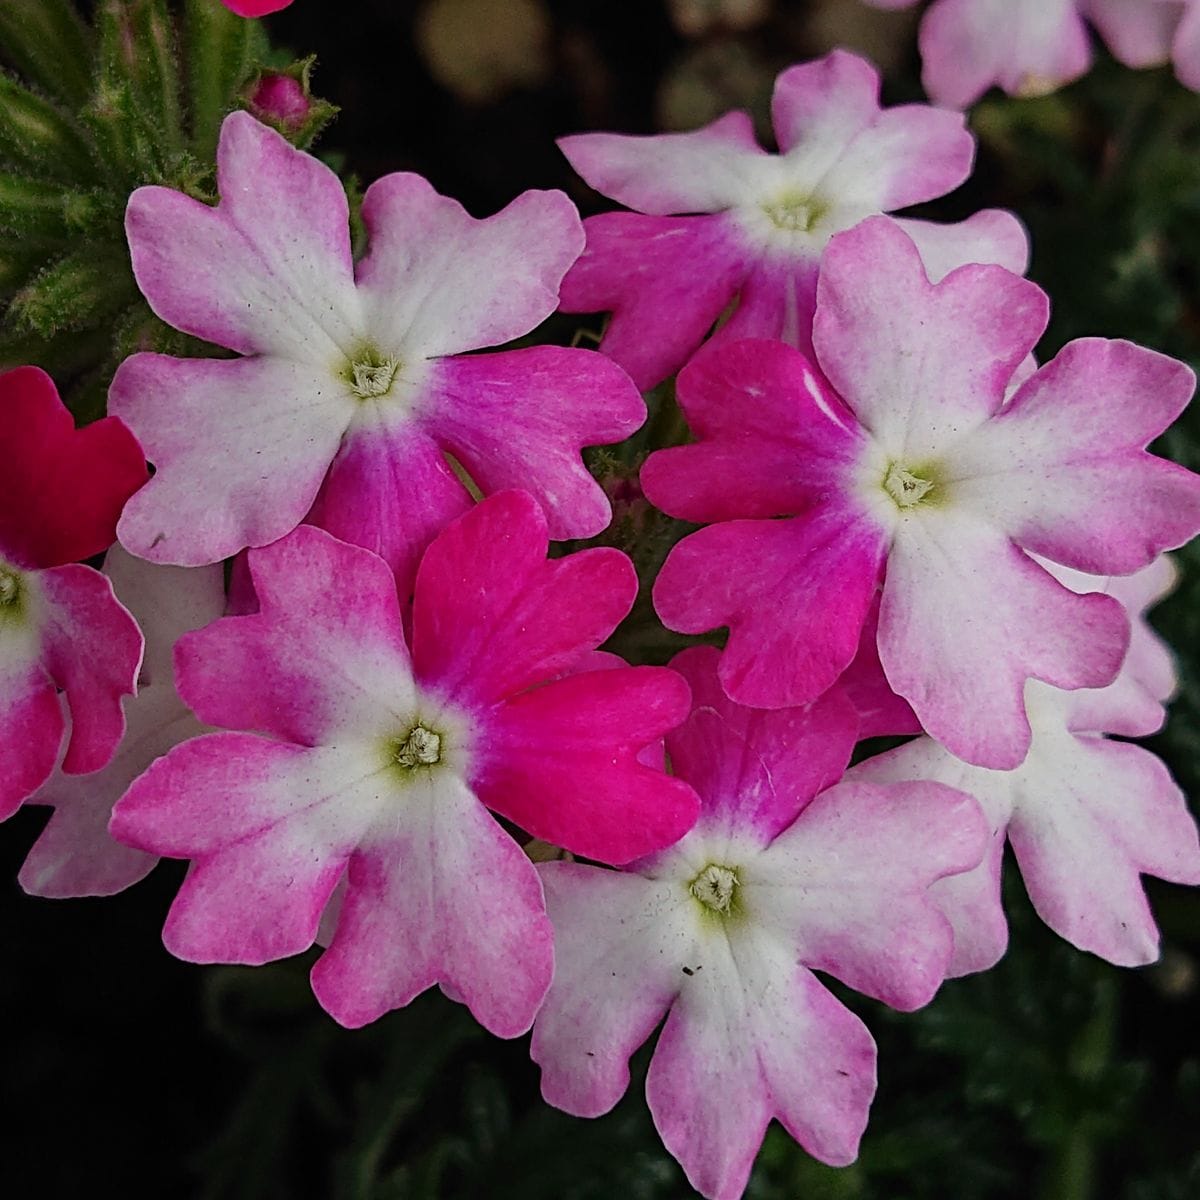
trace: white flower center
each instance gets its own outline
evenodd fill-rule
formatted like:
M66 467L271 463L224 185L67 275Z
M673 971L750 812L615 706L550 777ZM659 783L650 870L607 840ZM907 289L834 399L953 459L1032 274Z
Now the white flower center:
M417 723L410 731L405 738L397 743L395 751L395 760L400 766L410 769L438 764L441 759L441 735Z
M689 890L694 898L707 908L720 915L728 915L732 910L739 881L736 872L729 867L710 863L694 878L689 886Z
M823 207L815 203L810 197L796 193L786 193L774 199L761 204L761 209L776 228L786 232L810 232L824 211Z
M921 503L935 487L934 481L913 473L895 462L889 469L883 483L884 489L898 506L903 509L911 508Z
M390 392L400 364L397 360L388 357L381 360L373 356L351 363L351 390L358 398L366 400L385 396Z

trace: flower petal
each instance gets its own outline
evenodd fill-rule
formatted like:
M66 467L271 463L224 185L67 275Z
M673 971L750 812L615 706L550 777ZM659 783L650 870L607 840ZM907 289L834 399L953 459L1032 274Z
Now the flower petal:
M419 174L393 173L371 184L363 198L362 215L369 237L369 251L357 268L358 286L367 310L368 328L378 344L407 358L449 355L500 344L526 334L557 309L560 280L584 247L579 216L570 200L559 191L526 191L495 216L477 221L457 201L439 194Z
M911 219L895 219L917 247L929 279L936 284L957 268L969 264L994 264L1021 276L1028 270L1030 254L1029 234L1022 222L1010 211L999 209L984 209L962 221L948 224Z
M52 773L57 762L65 725L58 697L52 682L36 658L14 654L4 646L0 670L0 821L9 818Z
M155 313L173 327L244 354L267 353L323 367L350 354L357 339L359 304L353 286L347 200L339 177L318 159L291 146L284 137L238 110L223 121L217 157L220 205L214 209L167 187L140 187L130 198L125 221L135 277Z
M110 391L110 408L136 431L158 472L126 506L117 530L123 545L138 556L155 562L198 565L216 562L247 546L264 545L281 537L299 524L312 503L353 414L353 401L334 386L333 376L325 377L306 366L271 357L235 360L183 359L144 353L127 358L118 370Z
M1081 9L1096 28L1115 57L1126 66L1139 69L1163 64L1170 59L1173 37L1181 19L1180 4L1167 2L1146 3L1142 0L1082 0Z

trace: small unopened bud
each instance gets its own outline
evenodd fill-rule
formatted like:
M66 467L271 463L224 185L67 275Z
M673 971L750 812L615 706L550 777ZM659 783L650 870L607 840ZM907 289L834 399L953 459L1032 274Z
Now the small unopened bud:
M246 107L258 119L273 126L294 144L302 148L309 144L338 111L335 105L311 95L309 77L315 59L309 58L300 61L283 71L263 70L244 94Z

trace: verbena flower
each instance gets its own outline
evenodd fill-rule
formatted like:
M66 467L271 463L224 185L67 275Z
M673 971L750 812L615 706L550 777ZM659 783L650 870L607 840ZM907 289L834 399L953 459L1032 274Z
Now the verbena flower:
M933 778L975 795L991 823L992 843L984 863L974 871L938 883L933 891L955 928L954 975L991 967L1005 951L1007 932L1000 892L1001 858L1006 839L1011 843L1034 908L1049 926L1074 945L1122 966L1146 965L1158 956L1158 932L1139 877L1142 872L1179 883L1200 884L1200 840L1185 799L1163 763L1146 749L1105 735L1141 736L1157 731L1164 718L1163 704L1173 685L1170 657L1140 615L1174 579L1170 565L1161 560L1126 580L1087 580L1072 573L1065 578L1075 590L1100 587L1128 603L1134 619L1134 642L1119 678L1106 689L1065 692L1031 681L1024 693L1035 737L1022 765L1008 772L983 770L960 762L927 737L857 766L849 777L877 782Z
M881 109L878 74L869 62L840 50L821 59L788 68L776 81L772 110L779 154L769 154L756 143L749 115L734 111L696 132L645 137L595 133L565 137L558 145L590 186L637 212L603 214L586 220L587 247L562 284L562 307L567 312L613 311L600 348L625 367L644 391L682 367L732 300L737 305L715 336L779 338L808 350L818 265L829 237L871 215L896 210L944 195L962 183L971 170L975 144L960 115L917 104ZM936 277L965 262L996 262L1023 272L1028 250L1024 230L1011 214L991 209L955 226L904 220Z
M190 569L152 565L129 555L119 546L110 548L102 571L144 634L145 648L136 695L125 704L126 731L112 760L98 772L72 776L58 769L29 800L31 804L51 806L55 811L21 867L19 882L28 893L48 897L71 897L115 894L139 881L154 867L157 857L118 843L107 832L113 804L150 763L175 745L205 730L180 699L174 684L172 651L179 636L219 618L225 607L223 572L219 565Z
M934 880L977 864L986 844L986 823L968 797L935 783L888 785L840 782L857 736L855 712L836 689L803 709L751 710L730 702L717 680L715 648L685 650L672 662L692 687L694 708L686 724L666 736L673 769L701 795L701 821L678 845L618 872L564 861L539 865L556 939L556 975L533 1031L532 1056L542 1067L542 1091L547 1101L576 1115L594 1116L609 1110L629 1086L628 1058L667 1016L648 1071L646 1091L656 1128L696 1189L716 1200L740 1197L768 1123L774 1116L814 1157L838 1166L854 1160L875 1087L875 1047L868 1030L816 979L815 969L905 1011L927 1003L943 979L952 949L951 931L928 891Z
M231 11L240 16L250 18L259 18L281 10L289 6L293 0L222 0L223 4Z
M672 843L695 822L697 800L689 786L637 761L638 753L687 716L689 691L678 674L650 667L593 670L596 649L627 612L637 591L634 568L616 549L593 549L548 562L545 517L527 493L505 492L486 500L447 528L425 554L416 583L409 654L393 578L380 558L308 526L248 556L260 612L226 619L182 639L176 654L179 691L203 722L229 730L185 742L149 768L113 810L114 836L147 852L194 860L163 931L168 949L188 960L260 963L311 947L327 903L343 874L347 884L329 946L311 972L320 1003L344 1025L362 1025L438 983L492 1032L511 1037L528 1028L550 980L551 935L534 866L486 808L546 840L601 861L621 862Z
M925 88L936 102L957 107L969 106L995 84L1012 95L1029 96L1050 92L1083 74L1091 64L1091 49L1085 17L1093 23L1116 58L1129 67L1142 68L1174 61L1177 77L1189 88L1200 89L1200 5L1194 0L935 0L923 18L919 36ZM912 6L917 0L866 0L877 7L893 9Z
M523 336L556 308L559 281L584 244L579 217L561 192L526 192L495 217L479 221L414 174L390 174L368 189L362 207L370 248L356 268L352 260L346 196L334 172L243 112L225 120L217 156L221 204L214 209L168 188L139 188L129 202L127 226L135 275L152 308L169 324L240 353L236 359L181 359L143 352L124 361L113 382L109 407L137 432L158 473L123 514L118 535L131 552L157 562L201 565L279 538L305 518L384 556L407 596L421 552L436 533L472 503L444 455L449 451L485 493L520 485L543 503L555 538L593 536L609 522L608 500L580 461L580 446L623 439L645 419L642 399L618 367L595 352L544 345L480 356L462 353Z
M97 771L110 760L125 728L120 697L134 693L144 643L135 621L114 596L110 583L97 571L78 562L108 549L122 504L146 481L146 463L135 439L119 420L110 417L77 430L48 375L34 367L23 367L0 376L0 444L5 476L0 495L0 820L7 817L52 774L64 739L65 719L58 692L61 688L72 723L60 765L69 775Z
M654 586L654 605L669 628L690 633L730 626L720 677L739 702L770 707L807 702L829 686L851 662L882 575L878 650L888 682L912 706L925 729L951 752L978 765L1011 769L1024 759L1030 735L1022 696L1030 677L1069 689L1112 683L1125 653L1130 630L1124 609L1112 596L1072 593L1029 557L1029 552L1094 575L1132 573L1200 531L1200 477L1143 450L1186 407L1195 379L1186 365L1128 342L1086 338L1071 343L1007 397L1011 383L1045 328L1049 302L1036 286L996 266L968 266L931 285L912 240L888 218L874 218L837 237L824 255L813 337L822 379L800 353L777 343L750 341L718 348L680 374L677 396L698 443L652 454L641 473L646 496L674 517L711 523L673 548Z

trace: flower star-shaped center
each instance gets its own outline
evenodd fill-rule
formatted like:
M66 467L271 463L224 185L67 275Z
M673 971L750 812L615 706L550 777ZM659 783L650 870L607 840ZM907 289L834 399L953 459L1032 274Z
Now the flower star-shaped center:
M401 365L398 360L389 356L382 356L373 351L365 351L350 363L350 384L352 393L361 400L375 399L389 394Z
M441 760L441 748L442 739L440 735L420 724L416 724L405 737L397 741L394 755L395 761L400 767L410 770L437 765Z
M883 488L900 509L909 509L922 503L935 487L935 482L894 462L889 469L883 481Z
M715 864L709 864L692 880L689 886L690 893L705 909L722 917L730 915L734 908L739 881L735 870L726 866Z
M776 228L786 232L811 232L824 210L809 197L799 193L789 192L761 204L761 209Z

